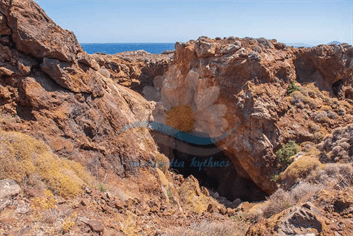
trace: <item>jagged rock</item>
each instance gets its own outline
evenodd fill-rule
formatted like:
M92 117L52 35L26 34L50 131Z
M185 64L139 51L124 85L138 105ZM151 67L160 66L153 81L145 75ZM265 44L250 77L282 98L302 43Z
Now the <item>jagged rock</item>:
M85 222L83 223L85 223L91 228L93 232L101 233L104 232L105 227L104 226L103 222L102 221L94 220L89 220Z
M85 198L83 199L82 199L80 203L84 206L89 206L90 202L90 200Z
M217 44L205 42L203 41L198 41L195 46L195 50L197 55L199 58L213 56L216 52L216 46Z
M103 78L96 72L90 68L85 72L75 64L71 63L63 62L58 61L60 60L50 59L45 57L41 66L42 70L52 78L56 82L63 87L68 89L74 92L78 92L93 93L94 96L104 96L102 82Z
M175 57L172 64L162 77L156 78L156 83L144 89L147 98L156 102L153 113L155 122L166 123L168 111L180 104L185 104L190 107L193 113L194 124L191 133L195 135L203 135L213 137L221 137L238 125L237 129L221 141L217 142L217 146L230 158L236 171L236 177L254 182L263 191L271 195L276 189L276 185L271 179L271 175L277 168L277 162L275 152L283 143L291 139L318 142L318 137L307 131L307 118L294 118L289 111L291 105L284 97L288 96L287 86L294 81L315 83L316 88L307 93L311 100L317 96L329 96L325 91L332 96L336 95L341 98L350 98L352 89L352 69L350 65L353 61L353 51L339 46L319 46L307 49L295 49L281 44L274 40L268 40L261 38L256 40L251 38L239 39L232 46L227 38L214 40L202 36L198 40L175 44ZM340 119L336 114L326 112L328 116L319 119ZM170 148L178 149L177 142L172 140ZM317 105L313 102L305 106L310 110ZM335 127L348 122L341 120L334 123ZM315 95L318 88L323 94ZM172 150L163 150L167 153L172 153ZM332 129L320 126L319 129ZM309 110L307 114L316 114ZM294 127L288 128L289 122ZM242 196L236 194L235 198Z
M0 199L3 199L17 195L21 192L21 188L20 187L16 182L12 180L4 179L5 180L0 180Z
M10 28L7 27L7 24L6 19L4 15L0 13L0 35L2 36L11 35L11 31Z
M12 33L9 37L14 44L0 44L0 74L1 78L0 93L4 99L0 104L1 109L21 118L20 124L9 120L0 124L2 128L8 130L27 130L27 133L45 141L59 154L81 162L89 169L100 175L124 175L125 171L136 174L138 170L130 165L132 160L142 159L150 162L151 154L157 150L153 140L148 131L125 130L120 136L118 132L125 126L136 121L149 121L153 106L140 95L124 87L115 84L115 82L99 73L99 66L94 57L83 52L73 33L62 29L53 22L36 3L30 0L15 0L11 1L1 0L2 27L5 20ZM121 66L112 60L105 58L106 62L113 69ZM1 37L6 37L1 31Z
M29 212L30 210L30 206L27 204L19 204L16 209L15 212L18 214L25 214Z
M207 212L212 213L214 213L215 212L215 208L213 204L209 204L207 208Z
M70 62L75 61L77 52L82 52L82 49L73 33L63 29L55 24L34 1L12 0L13 1L1 0L1 13L5 16L5 20L7 20L7 24L11 29L11 33L12 39L16 45L18 51L39 59L46 57L63 61Z

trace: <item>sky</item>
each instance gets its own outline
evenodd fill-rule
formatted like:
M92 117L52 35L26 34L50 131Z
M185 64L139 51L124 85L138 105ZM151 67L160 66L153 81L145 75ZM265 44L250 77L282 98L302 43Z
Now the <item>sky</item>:
M333 0L329 1L311 0L270 1L254 0L245 1L237 0L218 1L198 0L189 1L183 0L40 0L35 0L58 25L75 33L80 43L134 43L138 42L155 43L161 42L166 43L185 42L191 39L196 39L200 36L207 36L211 38L233 36L242 38L246 37L276 39L280 42L289 43L304 43L312 45L325 44L333 41L346 42L352 45L353 13L353 0Z

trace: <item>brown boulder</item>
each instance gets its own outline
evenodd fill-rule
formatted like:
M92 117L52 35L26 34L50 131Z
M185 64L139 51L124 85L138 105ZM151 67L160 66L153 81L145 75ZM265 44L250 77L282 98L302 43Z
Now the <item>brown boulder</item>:
M103 96L102 79L102 75L90 68L84 72L78 65L73 63L61 62L55 59L50 59L45 57L41 66L42 70L47 74L57 83L61 86L70 90L74 92L78 92L93 93L94 96Z
M5 0L1 0L1 12L7 21L7 25L11 28L11 34L13 42L16 44L17 50L27 55L29 55L39 59L46 57L68 62L76 60L76 53L83 51L77 40L75 35L71 32L63 29L55 24L35 2L30 0L22 1L24 0L15 0L11 1Z
M5 180L0 180L0 200L17 195L21 192L21 188L20 187L16 182L12 180L4 179Z

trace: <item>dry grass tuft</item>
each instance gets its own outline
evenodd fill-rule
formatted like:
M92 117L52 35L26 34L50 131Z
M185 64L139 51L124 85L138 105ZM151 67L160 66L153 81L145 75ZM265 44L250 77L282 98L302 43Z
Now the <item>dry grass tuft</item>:
M203 223L191 225L189 228L181 227L177 228L172 231L162 235L165 236L211 236L209 235L216 236L230 236L245 235L246 231L248 227L245 223L233 221L219 222L210 222L204 221Z
M43 143L25 134L14 132L0 132L0 179L8 178L16 181L20 183L31 184L31 187L42 188L40 185L43 181L53 192L65 197L69 197L77 195L81 190L83 184L88 183L93 179L86 173L84 169L79 163L58 157Z
M279 189L267 199L269 202L268 206L264 209L263 213L265 217L269 217L273 215L277 214L286 209L292 206L296 203L295 200L292 195L288 192L282 189Z
M307 153L291 164L284 172L280 174L279 179L283 181L284 180L286 181L286 185L289 187L294 185L295 184L299 181L304 179L308 176L309 176L311 172L315 170L319 167L322 166L321 162L319 161L317 157L319 153L316 149L313 149Z

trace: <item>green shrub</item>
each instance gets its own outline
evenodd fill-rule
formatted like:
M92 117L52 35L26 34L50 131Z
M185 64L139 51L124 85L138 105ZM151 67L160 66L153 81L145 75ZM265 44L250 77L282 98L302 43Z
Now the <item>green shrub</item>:
M298 153L299 145L297 144L293 141L290 141L284 145L278 150L276 152L276 156L279 161L284 164L290 164L290 158Z
M277 182L279 177L279 175L274 174L272 175L271 176L271 181L273 182Z
M300 91L300 88L294 83L296 82L292 82L288 87L287 90L287 92L290 96L293 92L297 91Z
M108 189L104 184L100 183L98 184L98 188L102 193L103 191L103 193L107 191Z

